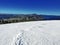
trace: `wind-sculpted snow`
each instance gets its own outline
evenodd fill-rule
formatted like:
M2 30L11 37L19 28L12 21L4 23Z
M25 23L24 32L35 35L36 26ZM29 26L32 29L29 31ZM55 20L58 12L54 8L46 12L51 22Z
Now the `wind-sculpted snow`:
M18 23L12 24L0 25L0 45L60 45L60 21L35 21L37 22L32 22Z

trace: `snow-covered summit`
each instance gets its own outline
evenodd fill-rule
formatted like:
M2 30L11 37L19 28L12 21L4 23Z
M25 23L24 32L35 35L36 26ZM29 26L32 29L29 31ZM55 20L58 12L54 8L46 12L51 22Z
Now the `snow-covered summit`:
M54 20L56 21L37 21L27 22L22 22L24 23L20 22L22 23L18 23L6 24L0 25L0 45L60 45L60 21L58 20Z

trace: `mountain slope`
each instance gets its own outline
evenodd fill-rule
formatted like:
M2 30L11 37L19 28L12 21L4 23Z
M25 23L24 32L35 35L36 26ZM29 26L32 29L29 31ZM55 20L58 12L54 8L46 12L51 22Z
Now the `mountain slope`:
M9 24L1 25L0 26L0 45L60 45L60 21L59 20L55 21L57 20L53 21L36 21L32 22L34 21L30 22L16 23Z

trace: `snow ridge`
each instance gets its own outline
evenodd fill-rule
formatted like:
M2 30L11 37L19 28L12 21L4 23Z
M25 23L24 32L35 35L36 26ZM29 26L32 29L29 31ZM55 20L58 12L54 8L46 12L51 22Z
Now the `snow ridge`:
M60 45L60 21L35 21L37 22L32 22L18 23L8 24L4 25L0 25L0 45Z

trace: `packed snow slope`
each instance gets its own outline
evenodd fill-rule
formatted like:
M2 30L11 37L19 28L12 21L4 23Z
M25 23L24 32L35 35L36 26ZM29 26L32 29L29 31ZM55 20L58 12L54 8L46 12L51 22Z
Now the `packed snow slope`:
M0 45L60 45L60 21L58 20L54 20L56 21L37 21L27 22L22 22L24 23L20 22L22 23L18 23L6 24L0 25Z

